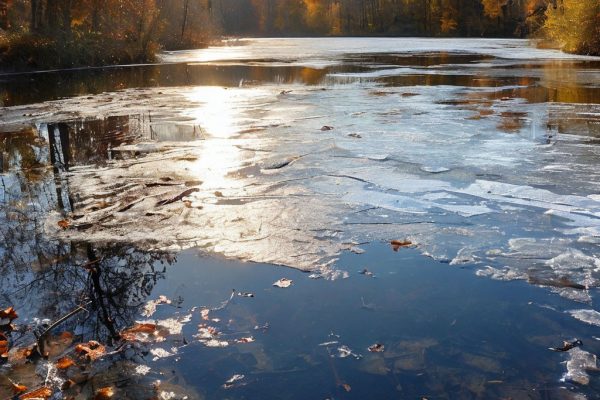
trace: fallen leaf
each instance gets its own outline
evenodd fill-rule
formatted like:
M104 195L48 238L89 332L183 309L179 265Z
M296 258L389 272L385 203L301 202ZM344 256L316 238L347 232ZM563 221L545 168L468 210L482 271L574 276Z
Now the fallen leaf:
M324 125L321 129L321 131L329 131L334 129L334 127L332 126Z
M561 347L555 348L549 348L549 350L551 350L559 352L566 352L576 347L582 346L583 344L582 340L577 339L570 342L568 341L563 341L563 345Z
M412 245L413 244L411 241L407 240L393 240L390 242L394 251L398 251L401 247L407 247Z
M78 344L75 348L75 352L85 355L88 359L93 361L101 357L106 353L106 349L103 345L96 341L92 340L85 344Z
M57 225L62 229L66 229L69 228L70 224L71 223L67 220L66 219L58 221Z
M58 360L57 359L56 366L57 368L62 370L67 369L75 364L75 363L71 358L67 357L63 357Z
M130 328L123 330L120 335L123 340L130 341L147 341L150 335L154 335L157 329L157 325L150 323L138 323Z
M43 399L45 400L51 397L53 393L51 389L47 387L41 387L31 392L24 394L19 397L20 400L29 399Z
M384 344L376 343L368 347L368 350L371 352L375 352L379 353L380 352L384 352L385 348Z
M14 319L18 318L18 315L12 306L0 311L0 326L2 326L10 324Z
M0 332L0 357L3 358L7 358L8 356L8 352L9 348L8 339L4 334Z
M32 355L33 348L31 347L27 347L25 348L17 348L11 349L11 350L8 355L8 360L12 365L22 363L28 358Z
M292 280L286 278L282 278L280 279L274 283L273 282L273 286L279 287L282 288L287 288L291 286L293 282Z
M214 193L215 197L224 197L223 193L220 191L215 191Z
M103 387L105 388L98 389L95 394L94 399L95 400L104 400L111 399L114 395L114 389L111 387Z
M28 387L23 385L12 383L12 389L14 394L17 395L18 395L27 391Z
M192 202L188 200L184 200L186 201L183 201L184 206L187 208L192 208Z

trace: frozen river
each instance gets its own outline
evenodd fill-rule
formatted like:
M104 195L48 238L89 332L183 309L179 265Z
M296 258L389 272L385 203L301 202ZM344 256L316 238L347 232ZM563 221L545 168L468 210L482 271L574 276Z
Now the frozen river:
M600 59L535 49L528 41L491 39L261 39L228 41L222 47L162 54L162 64L22 75L0 76L0 91L5 107L0 110L0 200L0 257L5 270L21 271L22 275L3 274L3 289L36 275L22 270L25 264L44 270L57 252L90 259L76 246L97 245L131 246L143 252L174 252L192 248L238 260L280 265L310 272L313 278L342 279L356 274L355 258L371 268L381 259L379 243L396 243L397 251L425 255L449 268L466 268L472 277L524 281L561 296L565 315L581 327L600 326L596 302L600 270Z

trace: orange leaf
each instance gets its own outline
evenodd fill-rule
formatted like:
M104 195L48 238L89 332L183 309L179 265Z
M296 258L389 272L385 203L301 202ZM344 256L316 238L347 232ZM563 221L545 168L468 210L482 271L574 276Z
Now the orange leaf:
M66 219L58 221L58 226L63 229L67 229L70 225L70 222L67 220Z
M413 244L411 241L407 240L393 240L390 242L394 251L398 251L401 247L407 247L412 245Z
M30 399L45 399L43 400L50 398L52 395L52 391L50 388L46 387L42 387L40 388L35 390L31 392L24 394L19 397L19 400Z
M8 323L13 320L17 318L18 318L18 314L17 314L12 306L4 310L0 310L0 320L4 319L8 319L9 321ZM1 321L0 324L4 325L8 325L7 324L3 324Z
M114 391L112 387L105 387L98 390L97 390L95 395L94 400L106 400L112 398L114 395Z
M8 349L9 351L8 344L8 340L6 336L2 333L0 331L0 356L1 358L5 358L8 357Z
M151 335L155 333L157 328L156 324L148 323L138 323L130 328L126 329L121 332L121 338L128 341L134 341L138 340L142 341L148 338L143 335Z
M89 359L93 361L101 357L105 354L106 350L104 346L98 342L92 340L85 344L79 344L75 347L75 351L83 354Z
M16 395L26 392L28 388L26 386L18 384L14 384L13 382L12 387L13 393Z
M67 357L63 357L56 361L56 367L59 369L67 369L75 364L75 363L71 358Z

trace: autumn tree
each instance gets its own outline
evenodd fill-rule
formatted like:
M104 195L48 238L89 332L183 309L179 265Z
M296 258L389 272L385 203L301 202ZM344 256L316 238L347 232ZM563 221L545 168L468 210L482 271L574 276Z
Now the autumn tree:
M544 30L548 38L552 40L556 43L565 51L583 54L600 55L600 2L597 0L560 0L556 7L552 6L548 7L546 13L547 19L545 23Z

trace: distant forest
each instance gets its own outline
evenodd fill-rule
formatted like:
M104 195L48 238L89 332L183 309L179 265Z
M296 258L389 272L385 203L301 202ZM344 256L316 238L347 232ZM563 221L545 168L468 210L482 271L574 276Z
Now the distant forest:
M368 35L395 36L449 36L472 37L498 36L507 37L524 37L538 30L542 25L549 2L544 0L212 0L213 11L224 33L234 35L286 36L321 35L361 36Z
M158 51L202 47L223 36L417 36L440 37L535 37L544 39L545 43L570 52L585 54L600 54L600 0L0 0L0 68L4 70L108 64L150 61Z

